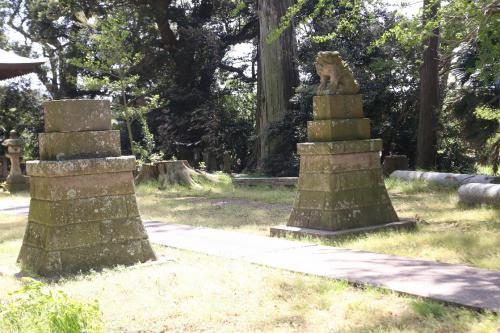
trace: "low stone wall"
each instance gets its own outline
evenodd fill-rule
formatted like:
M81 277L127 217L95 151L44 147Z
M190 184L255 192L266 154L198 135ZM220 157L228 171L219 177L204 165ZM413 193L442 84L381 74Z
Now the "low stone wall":
M492 184L500 184L500 177L479 175L468 174L446 173L433 172L411 171L397 170L390 174L390 178L397 178L405 180L423 180L440 184L450 186L459 186L465 184L473 183Z
M492 184L470 183L471 184L462 185L458 190L459 198L459 202L467 204L481 204L500 205L500 184Z
M265 186L278 187L282 186L291 187L296 186L298 181L298 177L237 177L233 179L233 184L241 186Z

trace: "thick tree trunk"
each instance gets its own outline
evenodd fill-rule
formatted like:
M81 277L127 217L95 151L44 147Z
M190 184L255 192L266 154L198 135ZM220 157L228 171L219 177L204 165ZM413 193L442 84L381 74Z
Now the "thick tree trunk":
M286 29L276 41L270 44L266 40L268 35L278 26L281 18L286 12L287 8L294 4L294 0L259 0L258 5L259 29L259 40L258 100L256 126L260 150L259 154L258 167L261 167L263 162L267 157L276 153L275 142L281 138L270 139L268 133L269 124L282 120L287 110L289 100L294 92L294 88L298 85L298 75L296 63L296 42L293 26Z
M195 188L201 188L201 184L200 181L218 183L219 181L218 177L203 171L192 169L187 160L171 160L169 161L160 161L142 165L142 166L138 174L135 178L135 183L138 184L149 181L158 180L160 185L160 189L164 189L171 186L180 185Z
M420 102L419 119L417 135L417 152L416 167L424 169L433 169L435 166L437 151L437 138L436 134L437 126L437 115L440 108L439 87L439 28L435 28L432 35L424 41L423 63L421 68L420 85ZM432 7L424 11L423 20L424 24L429 20L435 19L436 14L439 7L439 2L437 1ZM430 0L424 0L424 8L429 7Z

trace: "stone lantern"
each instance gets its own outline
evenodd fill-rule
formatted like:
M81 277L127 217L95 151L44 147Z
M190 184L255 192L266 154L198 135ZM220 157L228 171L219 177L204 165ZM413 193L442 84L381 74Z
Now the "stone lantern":
M21 171L20 165L20 161L22 153L23 140L18 137L18 133L13 129L10 133L9 139L5 140L2 145L7 147L7 152L6 156L10 159L10 171L7 177L5 188L10 192L16 192L23 191L28 189L28 177L24 176Z

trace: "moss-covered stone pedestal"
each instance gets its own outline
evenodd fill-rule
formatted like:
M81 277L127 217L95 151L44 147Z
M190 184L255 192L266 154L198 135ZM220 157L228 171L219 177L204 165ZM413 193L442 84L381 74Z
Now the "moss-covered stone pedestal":
M121 156L118 131L111 130L111 113L109 103L105 101L83 100L65 100L45 103L45 133L40 134L39 140L41 161L27 161L27 172L30 177L30 188L31 198L28 223L18 261L23 271L44 276L52 276L117 265L128 265L155 259L155 255L151 247L137 208L132 172L136 165L134 156Z
M399 221L385 187L378 153L382 148L382 141L378 139L370 139L370 121L362 115L362 96L358 94L326 94L313 97L314 120L308 123L308 135L310 142L298 144L298 153L300 157L300 170L297 196L287 225L271 228L271 236L296 235L305 235L325 237L335 237L351 233L359 233L390 228L414 227L415 221Z

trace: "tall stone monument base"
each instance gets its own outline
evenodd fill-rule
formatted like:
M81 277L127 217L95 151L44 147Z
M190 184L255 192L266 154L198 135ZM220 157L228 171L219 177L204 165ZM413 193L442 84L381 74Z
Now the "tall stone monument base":
M298 193L287 226L271 227L271 236L297 235L330 238L341 237L350 234L356 234L391 229L415 228L415 221L399 221L386 190L379 160L379 152L382 147L382 141L378 139L306 143L298 144L298 153L300 157L300 172L298 186Z
M309 121L307 126L309 142L298 144L297 151L300 156L300 169L297 196L287 226L271 228L271 236L296 235L305 235L317 237L335 237L351 234L394 228L415 227L415 221L399 221L385 187L379 155L382 148L382 141L378 139L371 139L370 119L364 117L362 106L362 97L359 93L359 87L348 67L336 52L320 52L316 60L316 68L322 81L313 100L313 121Z
M136 164L134 156L121 156L119 141L116 137L116 131L111 131L111 113L108 102L89 100L45 102L45 133L40 134L40 152L42 160L28 161L26 165L27 172L30 177L30 191L31 197L28 222L18 260L22 271L45 276L53 276L119 265L129 265L155 259L155 255L148 240L148 236L143 226L136 202L133 174Z

